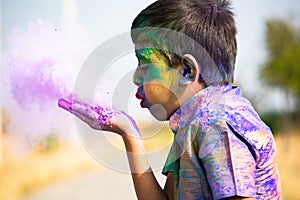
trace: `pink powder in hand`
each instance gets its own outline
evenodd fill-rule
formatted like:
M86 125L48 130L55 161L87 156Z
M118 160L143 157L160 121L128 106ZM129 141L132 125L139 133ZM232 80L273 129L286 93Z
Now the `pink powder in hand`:
M103 126L103 125L107 124L111 121L110 120L113 116L113 112L111 108L107 107L96 106L95 105L94 110L99 114L98 119L101 126L102 128Z
M76 99L74 103L73 100L69 100L69 101L62 98L61 97L58 101L58 106L74 114L74 110L75 111L77 111L75 113L81 113L80 116L79 116L75 114L75 115L85 122L84 117L87 117L91 119L94 119L94 125L100 125L101 128L105 125L109 124L112 117L113 117L113 113L112 109L108 106L91 106L83 101ZM95 112L97 113L95 117Z

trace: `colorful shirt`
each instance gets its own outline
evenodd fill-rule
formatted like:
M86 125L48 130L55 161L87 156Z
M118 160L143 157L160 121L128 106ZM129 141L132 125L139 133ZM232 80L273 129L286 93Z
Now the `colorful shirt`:
M276 161L277 159L275 142L270 130L261 120L249 102L243 97L239 88L231 85L225 86L210 86L202 90L188 101L178 110L174 113L170 119L170 128L175 134L175 138L162 173L174 172L174 187L175 199L182 199L186 200L197 199L220 199L235 196L251 197L261 200L274 200L281 199L281 190L277 165Z

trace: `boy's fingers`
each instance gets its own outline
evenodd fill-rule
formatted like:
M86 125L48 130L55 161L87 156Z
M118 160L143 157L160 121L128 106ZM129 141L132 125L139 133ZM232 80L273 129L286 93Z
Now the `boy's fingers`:
M101 129L105 127L111 127L111 123L108 123L107 119L105 117L104 121L100 120L104 117L98 117L102 114L99 114L99 111L97 111L97 108L92 106L87 103L82 102L78 101L74 101L70 102L64 99L59 99L58 104L58 106L66 110L74 115L81 120L86 123L91 127L95 129Z
M72 103L71 103L66 100L62 98L58 100L58 106L64 109L64 110L71 111L72 109Z
M82 112L86 110L90 110L91 108L91 106L86 103L72 102L72 109L78 111Z
M59 99L58 102L58 106L68 111L76 116L82 120L86 122L90 122L92 120L96 120L98 116L98 115L93 109L93 107L85 103L80 103L78 102L72 103L64 99Z
M90 127L94 129L103 130L103 124L96 118L98 117L92 118L90 116L86 115L86 113L83 114L75 110L73 110L72 113L78 118L89 125Z
M78 118L83 121L89 124L92 123L93 119L89 118L88 116L84 115L81 113L74 110L73 109L72 114L73 114Z
M95 120L97 120L98 116L98 114L94 109L93 107L87 104L76 103L75 102L72 106L73 113L75 111L88 118Z

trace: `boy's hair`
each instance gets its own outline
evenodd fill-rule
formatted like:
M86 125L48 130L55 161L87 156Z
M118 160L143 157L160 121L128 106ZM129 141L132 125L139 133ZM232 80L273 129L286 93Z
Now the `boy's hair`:
M158 0L142 11L134 20L131 28L132 30L142 28L152 27L168 29L182 33L191 38L203 47L210 56L217 67L218 72L214 72L215 70L203 69L200 73L202 77L210 77L205 80L206 85L217 84L227 84L233 82L235 61L237 51L236 36L236 29L233 12L231 10L230 1L226 0ZM136 45L139 41L139 34L132 34L132 40ZM168 57L170 61L174 60L178 60L174 54ZM198 49L191 49L192 52L185 52L194 55L194 53ZM203 74L205 73L219 73L219 75L209 74ZM200 63L200 70L208 66L202 66ZM202 60L198 58L198 63Z

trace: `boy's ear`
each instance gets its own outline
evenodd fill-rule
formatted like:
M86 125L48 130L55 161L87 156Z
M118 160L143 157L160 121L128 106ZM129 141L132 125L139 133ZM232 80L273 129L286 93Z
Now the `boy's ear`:
M199 66L196 60L193 56L189 54L185 54L183 57L183 65L181 69L180 70L181 76L182 74L182 79L180 80L180 84L183 85L187 85L195 81L198 81L199 72L200 72Z

